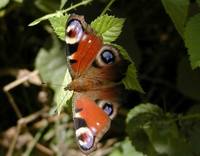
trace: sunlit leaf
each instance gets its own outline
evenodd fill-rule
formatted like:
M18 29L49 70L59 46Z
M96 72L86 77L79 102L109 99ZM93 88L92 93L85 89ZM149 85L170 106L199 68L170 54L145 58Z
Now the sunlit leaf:
M52 44L49 40L48 45L51 45L50 49L48 49L44 47L40 49L35 62L36 69L38 69L44 82L50 84L54 90L57 90L58 88L57 84L58 85L60 86L62 83L65 73L67 69L66 62L66 60L64 52L65 52L64 48L62 48L57 38L55 37L53 37L53 42Z
M106 42L112 42L116 40L120 34L122 30L123 25L125 21L125 19L121 18L117 18L113 16L106 15L102 15L104 16L101 16L94 20L91 24L91 26L97 33L103 37L103 41Z
M49 20L54 30L54 31L58 36L61 40L64 40L65 36L65 26L68 16L69 15L60 15L62 16L58 16L50 17Z
M71 103L69 102L72 102L70 100L73 94L73 91L65 90L64 91L64 87L60 87L58 91L57 91L55 95L55 99L57 106L57 110L58 114L61 112L63 107L66 106L67 102ZM67 86L67 84L71 82L71 79L72 81L68 68L66 72L65 71L65 76L62 83L62 86Z
M187 23L185 30L184 36L185 42L186 47L188 48L188 53L189 51L191 65L193 69L200 67L200 43L199 45L200 37L200 14L194 15L196 16L191 17Z
M186 21L186 19L188 15L189 0L162 0L162 2L164 6L167 13L168 13L175 25L177 30L182 37L183 37L184 30L184 26Z
M58 112L60 112L62 108L71 97L72 96L72 92L68 91L66 91L65 92L64 87L68 86L66 85L71 82L71 77L67 67L66 59L64 54L65 50L66 49L62 48L58 40L54 37L53 38L53 44L51 45L52 44L48 42L51 46L51 48L47 50L46 48L41 48L36 59L35 66L36 64L36 69L38 69L42 78L44 82L50 84L50 86L54 89L55 93L55 101L57 104L57 108Z
M5 7L9 2L11 0L1 0L0 3L0 9Z

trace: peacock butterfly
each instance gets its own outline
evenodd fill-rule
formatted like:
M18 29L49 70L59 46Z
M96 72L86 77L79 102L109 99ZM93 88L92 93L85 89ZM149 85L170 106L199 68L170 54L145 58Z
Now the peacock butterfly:
M66 23L65 35L65 39L67 46L67 61L70 72L72 78L72 82L66 86L65 90L73 90L74 92L73 101L72 99L73 104L72 108L76 139L78 144L80 148L83 153L87 154L93 151L96 147L98 142L108 130L110 126L112 119L116 116L118 107L123 101L125 90L123 85L121 81L124 77L130 62L122 58L120 54L118 49L112 45L103 43L103 38L95 33L95 31L84 21L84 16L80 16L75 14L71 14Z

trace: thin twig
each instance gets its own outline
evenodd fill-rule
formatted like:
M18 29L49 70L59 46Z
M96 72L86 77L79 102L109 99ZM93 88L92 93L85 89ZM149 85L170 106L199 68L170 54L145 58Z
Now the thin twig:
M24 156L30 156L31 153L33 149L36 145L40 138L41 138L42 134L46 127L43 128L37 132L35 136L28 145L28 146L26 150L23 155Z
M40 71L36 70L32 72L26 76L25 76L10 83L3 87L4 92L8 92L10 90L23 83L28 80L33 76L37 75L39 72Z
M111 0L104 9L100 15L101 16L102 16L108 11L110 7L115 1L116 0Z
M63 13L65 13L80 6L83 5L85 5L93 1L94 0L83 0L83 1L74 5L73 5L70 7L66 9L61 11Z
M9 92L10 90L23 83L28 80L33 76L37 75L39 72L40 71L36 70L32 72L26 76L25 76L10 83L4 86L3 89L6 95L7 96L10 103L16 114L18 118L18 119L22 118L22 115L19 109L12 96Z
M17 131L12 141L7 153L6 156L12 156L13 155L13 151L14 151L17 140L19 135L21 131L22 126L23 125L19 124L17 126Z
M43 113L47 111L47 108L43 108L43 109L35 113L23 118L20 118L17 123L17 131L11 143L11 146L9 148L6 156L12 156L14 149L16 145L17 140L22 128L22 127L26 127L27 124L35 120L40 117ZM32 137L31 133L30 134ZM27 129L28 131L28 128Z
M16 114L18 118L18 119L22 118L22 115L19 109L12 96L8 91L5 91L6 96L7 96L10 103Z

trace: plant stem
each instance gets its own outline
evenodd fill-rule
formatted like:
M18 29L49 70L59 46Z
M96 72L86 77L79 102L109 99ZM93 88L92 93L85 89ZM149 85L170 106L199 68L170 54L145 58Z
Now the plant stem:
M109 9L111 5L116 1L114 0L110 0L110 1L104 9L100 15L101 16L105 14Z
M60 11L63 13L65 13L73 9L82 5L85 5L93 1L94 0L84 0L81 2L76 4L71 6L72 7L68 7L67 9Z

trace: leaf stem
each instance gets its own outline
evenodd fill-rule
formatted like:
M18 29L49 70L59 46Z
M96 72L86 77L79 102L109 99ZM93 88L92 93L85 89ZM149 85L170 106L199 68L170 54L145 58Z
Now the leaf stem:
M100 15L101 16L102 16L108 11L110 7L115 1L116 0L110 0L110 1L104 9Z
M74 5L71 5L73 6L66 8L68 9L62 10L60 11L63 13L65 13L73 9L82 5L85 5L93 1L94 0L83 0L83 1Z

